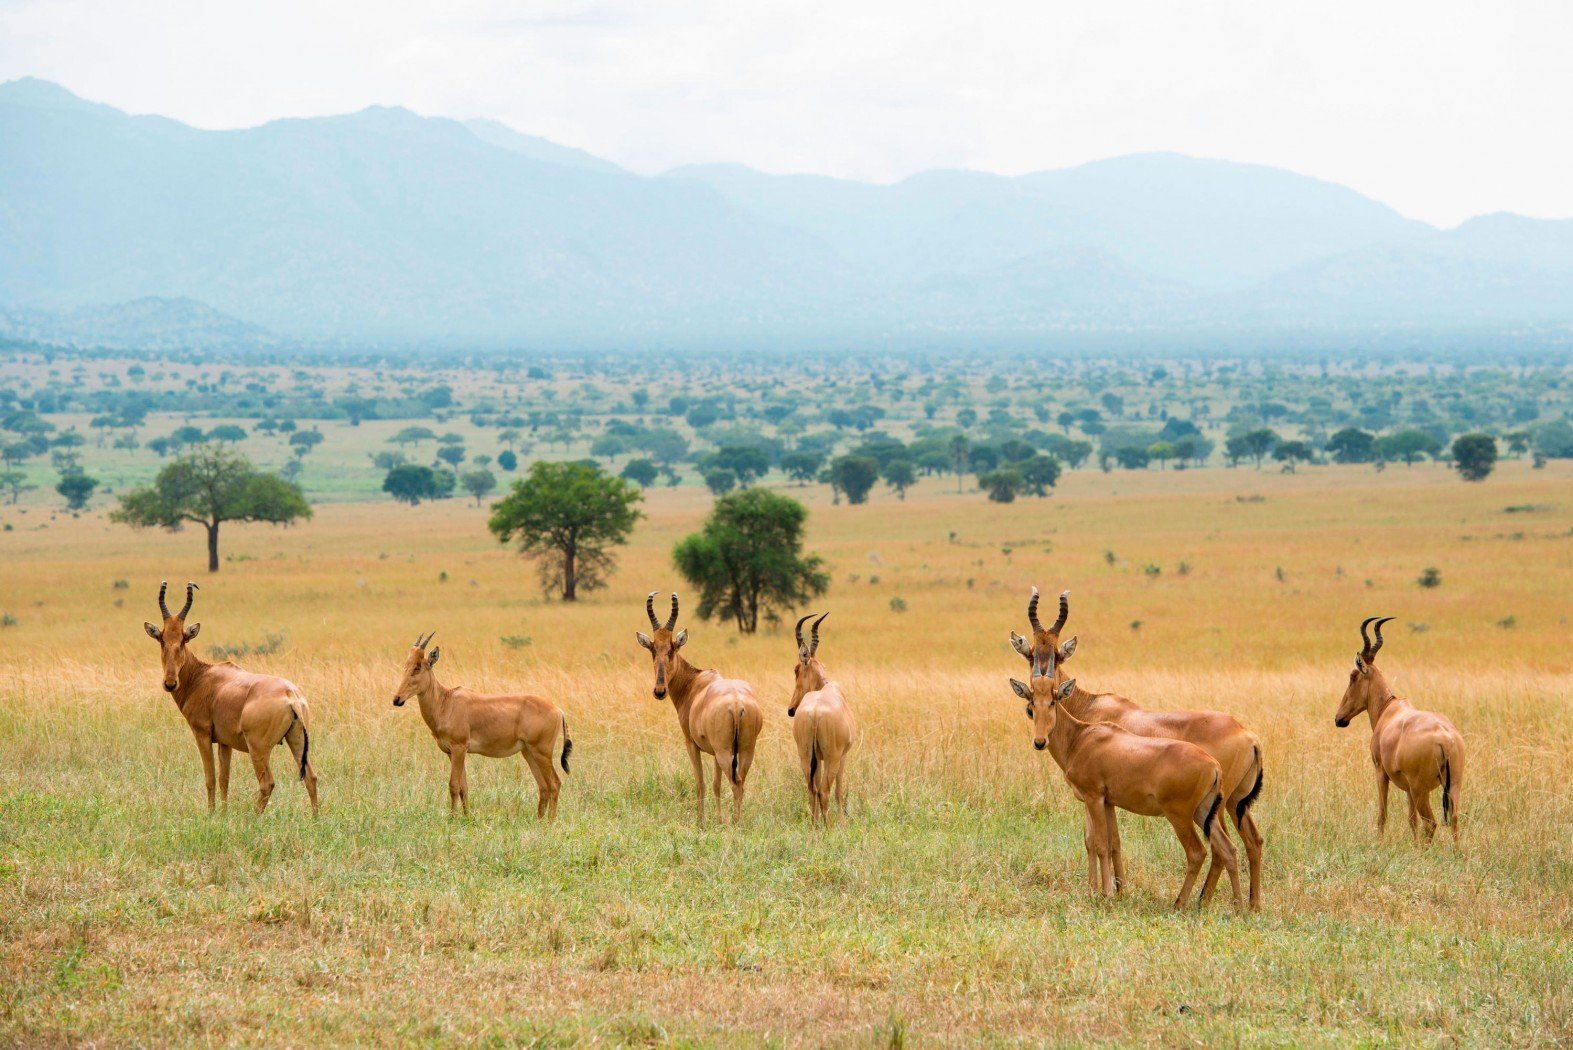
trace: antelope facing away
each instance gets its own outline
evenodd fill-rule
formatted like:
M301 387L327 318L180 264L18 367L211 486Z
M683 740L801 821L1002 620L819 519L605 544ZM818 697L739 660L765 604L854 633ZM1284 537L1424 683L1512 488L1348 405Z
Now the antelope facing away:
M318 810L317 777L309 761L309 706L300 688L282 677L249 673L228 661L210 664L197 657L188 644L199 634L201 623L184 623L193 603L196 584L187 584L186 602L178 614L172 614L166 604L167 581L161 584L158 601L163 620L161 627L145 621L145 632L162 646L163 688L170 693L189 725L202 758L209 812L215 807L215 746L217 750L217 786L219 799L227 804L232 751L249 753L259 785L258 814L265 809L276 782L270 770L271 751L282 743L287 744L308 794L314 816Z
M1342 728L1364 710L1372 725L1371 756L1376 770L1378 802L1377 834L1385 832L1389 784L1395 784L1408 795L1408 823L1417 841L1421 822L1428 840L1435 835L1437 824L1429 797L1434 788L1442 787L1443 820L1451 829L1456 842L1458 835L1458 806L1466 766L1463 736L1444 715L1415 708L1409 700L1395 696L1374 660L1383 644L1382 626L1392 618L1369 618L1361 624L1362 649L1356 656L1345 692L1335 714L1335 725ZM1366 630L1374 622L1374 645Z
M719 810L723 778L731 783L734 823L740 822L746 780L753 758L756 743L764 718L752 686L740 680L723 678L716 670L696 670L679 652L688 640L688 630L673 633L680 607L676 593L671 594L671 612L664 626L656 618L653 601L656 592L651 592L645 603L653 634L636 633L637 642L652 655L655 675L653 694L658 700L671 695L696 780L698 821L704 822L704 781L702 753L714 758L714 792Z
M537 818L555 818L561 781L552 766L552 749L560 730L562 735L561 768L567 774L573 745L563 711L552 702L535 694L482 694L463 687L446 688L437 681L432 670L440 657L440 646L427 651L433 632L417 639L407 658L403 675L393 698L393 706L401 706L413 695L418 701L421 714L442 752L450 756L450 813L457 805L468 816L468 783L465 765L467 754L505 759L521 752L538 786Z
M1071 715L1065 705L1078 694L1074 678L1056 684L1051 665L1036 664L1030 685L1011 679L1012 689L1027 702L1027 712L1034 722L1034 747L1048 750L1086 811L1088 878L1093 894L1116 895L1124 873L1115 810L1119 809L1145 816L1162 816L1170 822L1186 853L1186 875L1173 904L1176 909L1184 908L1207 853L1203 839L1212 846L1212 861L1199 898L1203 907L1210 901L1222 866L1228 872L1236 906L1242 903L1236 855L1217 813L1221 803L1222 767L1201 748L1183 741L1141 736L1108 722L1085 723Z
M787 711L788 716L795 719L793 731L808 790L812 822L826 823L832 789L843 818L846 814L843 772L845 761L858 736L857 722L839 683L828 679L824 666L816 659L820 626L827 613L813 622L810 641L804 642L803 625L813 615L804 616L797 622L795 630L798 652L793 695Z
M1142 736L1185 741L1201 748L1220 764L1223 776L1221 788L1225 807L1239 829L1249 864L1249 901L1252 909L1260 907L1261 866L1265 841L1251 811L1263 785L1263 752L1259 739L1230 715L1215 711L1158 711L1146 709L1125 697L1113 694L1095 694L1077 688L1062 705L1071 716L1086 722L1105 721ZM1061 665L1075 653L1078 641L1074 636L1061 642L1060 636L1068 617L1068 590L1060 595L1058 618L1046 629L1038 617L1039 591L1034 586L1028 605L1028 618L1032 633L1031 640L1012 633L1012 645L1031 664L1041 659L1052 676L1063 676ZM1117 882L1124 877L1116 871Z

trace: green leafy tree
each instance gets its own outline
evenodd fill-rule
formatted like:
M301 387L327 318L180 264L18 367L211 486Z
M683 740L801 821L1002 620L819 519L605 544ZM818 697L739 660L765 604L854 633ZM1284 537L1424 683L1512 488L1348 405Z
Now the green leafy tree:
M1049 489L1055 486L1062 472L1062 465L1056 457L1038 454L1015 466L1022 476L1025 490L1036 497L1046 497Z
M788 496L752 487L719 499L701 531L682 540L674 551L674 565L699 594L698 616L731 618L742 633L751 634L757 630L761 613L773 618L778 611L796 607L826 591L830 580L817 556L805 556L802 549L807 512L803 505Z
M392 467L386 475L381 489L396 500L412 506L419 505L422 501L446 498L453 493L454 477L451 473L425 465L404 463Z
M63 475L55 487L57 493L63 497L69 510L78 511L83 510L99 484L98 480L80 472L71 472Z
M824 467L826 457L823 452L801 449L782 456L780 463L782 469L788 477L802 485L812 481Z
M534 463L525 479L515 482L510 493L496 505L488 527L505 544L516 538L521 552L538 560L542 588L558 591L564 601L576 601L579 591L600 588L616 564L610 548L624 544L641 514L635 505L643 499L638 487L623 479L614 477L587 463Z
M161 527L173 532L190 523L201 525L207 533L208 572L218 572L220 527L227 522L260 522L285 525L313 516L311 508L300 489L279 476L257 470L244 455L217 445L201 445L162 468L152 484L122 496L120 507L111 513L111 520L137 527Z
M441 460L456 468L466 457L466 451L463 445L446 444L437 449L436 456Z
M306 431L298 431L290 436L288 443L295 455L303 457L323 442L325 436L320 432L314 429Z
M1380 458L1386 460L1401 459L1408 467L1422 456L1434 456L1440 453L1442 448L1441 442L1431 434L1416 428L1408 428L1374 439L1374 453Z
M871 457L856 455L844 455L832 461L828 469L831 484L846 496L849 503L856 505L865 503L873 486L879 479L879 463Z
M511 473L518 469L518 458L516 453L510 449L506 449L497 455L497 463L500 468Z
M1497 459L1498 451L1495 439L1489 435L1481 433L1470 433L1455 439L1452 446L1453 466L1464 480L1474 482L1484 481L1492 472Z
M889 461L883 469L883 478L888 486L896 491L899 500L904 501L907 489L917 482L917 473L914 465L909 459L897 458Z
M409 426L402 429L388 440L403 447L413 444L418 445L425 441L435 440L437 434L429 428L422 426Z
M497 488L497 481L495 477L490 471L482 469L464 474L459 480L460 484L475 500L479 507L483 499Z
M701 476L706 486L712 494L719 497L731 492L737 485L737 476L733 471L720 467L712 467L701 470Z
M659 475L659 471L653 460L646 458L636 458L629 461L620 473L621 477L638 485L642 488L647 488L655 482Z
M717 452L706 458L702 466L709 468L717 468L731 471L742 485L747 486L754 480L764 475L769 470L770 459L764 450L755 447L738 445L728 445L720 447Z
M977 482L990 501L1002 503L1012 503L1025 486L1022 472L1015 467L1006 467L980 474Z
M1371 433L1354 427L1346 427L1334 433L1328 440L1326 447L1333 455L1336 462L1345 464L1369 462L1373 458L1375 439Z
M233 444L245 440L247 432L243 427L233 424L223 424L213 428L206 434L207 440Z
M1157 460L1160 464L1160 469L1166 469L1167 461L1176 457L1177 453L1175 447L1171 442L1160 440L1153 443L1147 447L1146 452L1150 460Z
M36 487L27 483L27 475L25 471L11 469L0 472L0 487L9 491L11 504L17 504L22 493Z
M1251 458L1256 466L1260 468L1264 459L1279 442L1279 436L1270 428L1255 428L1239 436L1244 453Z
M1299 440L1288 440L1280 443L1273 451L1272 455L1275 460L1285 464L1288 470L1293 471L1297 463L1310 461L1314 452L1306 442Z

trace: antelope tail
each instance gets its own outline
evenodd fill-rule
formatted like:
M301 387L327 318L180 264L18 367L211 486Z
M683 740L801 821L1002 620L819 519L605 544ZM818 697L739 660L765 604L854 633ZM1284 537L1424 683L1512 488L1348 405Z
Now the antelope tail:
M561 723L563 735L563 744L560 755L560 765L564 773L569 773L569 761L573 748L573 742L570 738L565 713L561 717Z
M1456 822L1452 798L1452 779L1450 766L1445 745L1439 745L1440 761L1440 769L1443 793L1442 795L1443 823L1450 826Z
M734 725L734 735L731 764L731 779L734 784L739 784L738 763L738 754L741 742L742 724L743 713L740 707L735 707L732 713Z
M1206 815L1201 824L1204 840L1210 838L1211 828L1222 801L1219 785L1221 778L1221 773L1215 773L1212 786L1207 797L1204 801L1209 805Z
M291 708L293 717L292 728L295 723L299 724L302 730L303 738L303 746L299 764L298 775L301 780L305 779L307 773L309 757L309 732L306 726L306 722L301 718L299 709L292 704Z
M1235 813L1237 822L1244 819L1244 816L1257 799L1262 789L1264 774L1260 746L1254 746L1253 751L1256 768L1256 777L1254 785L1246 795L1236 804Z
M811 793L818 793L818 774L820 767L817 730L811 741L811 747L808 776L808 787Z

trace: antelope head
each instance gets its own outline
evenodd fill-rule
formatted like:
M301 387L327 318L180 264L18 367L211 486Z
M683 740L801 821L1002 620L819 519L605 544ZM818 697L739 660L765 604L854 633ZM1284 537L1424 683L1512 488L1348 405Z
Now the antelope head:
M1057 721L1059 704L1070 697L1076 688L1075 679L1068 679L1055 686L1052 666L1046 675L1032 674L1030 685L1011 678L1011 686L1016 695L1026 701L1025 713L1033 722L1034 733L1033 743L1036 750L1044 750Z
M798 619L795 629L798 652L798 659L794 669L794 691L787 711L788 717L794 717L799 704L807 693L823 687L826 678L823 668L815 657L819 643L819 627L829 613L820 615L811 626L810 638L806 643L803 634L804 623L814 617L812 613Z
M1369 709L1374 701L1379 703L1386 698L1386 681L1375 665L1375 659L1383 644L1382 626L1395 617L1369 617L1361 623L1362 648L1356 655L1345 692L1335 714L1335 725L1341 728L1347 726L1352 718ZM1374 623L1375 643L1366 631Z
M656 699L663 699L667 696L668 684L676 668L678 652L688 639L687 629L673 634L679 611L679 601L675 591L671 596L670 614L664 625L658 621L654 608L654 597L659 592L652 592L647 596L646 609L653 633L636 632L636 638L639 644L651 653L655 675L653 694Z
M410 697L419 695L429 686L433 667L440 657L440 647L432 648L428 654L427 648L435 631L419 637L413 645L406 661L402 677L393 697L393 706L403 706Z
M144 622L144 628L149 637L161 644L163 675L163 687L166 692L174 693L179 686L179 675L188 642L196 637L200 630L200 623L185 625L185 617L192 607L197 584L187 583L185 604L178 614L172 614L166 603L167 581L163 581L159 591L158 602L162 618L162 626L156 626L150 622Z
M1030 638L1011 632L1012 647L1029 662L1032 676L1039 675L1039 667L1048 666L1052 678L1052 669L1073 655L1077 647L1077 638L1073 636L1061 642L1060 636L1068 617L1068 590L1060 593L1058 618L1046 629L1037 615L1040 598L1038 588L1033 586L1027 608L1028 619L1031 632Z

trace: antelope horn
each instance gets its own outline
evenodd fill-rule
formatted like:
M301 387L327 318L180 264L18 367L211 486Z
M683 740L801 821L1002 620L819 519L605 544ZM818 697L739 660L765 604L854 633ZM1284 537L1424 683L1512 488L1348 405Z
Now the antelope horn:
M1375 636L1375 644L1371 650L1369 658L1373 660L1383 645L1382 626L1397 617L1384 617L1376 621L1373 628Z
M1043 628L1038 616L1038 607L1040 596L1038 588L1033 586L1027 608L1027 612L1030 626L1034 633L1041 633Z
M1063 628L1068 618L1068 600L1069 590L1061 591L1059 599L1059 611L1058 618L1050 629L1049 633L1056 636Z
M795 636L799 651L803 650L805 646L802 632L803 624L807 621L812 618L814 614L810 613L802 617L796 622L795 629Z
M413 647L424 651L436 632L434 631L424 635L418 635L417 640Z
M653 601L654 595L659 592L651 591L647 597L646 607L647 613L652 629L656 630L660 630L660 624L654 611Z
M830 614L828 612L821 615L816 619L811 628L811 639L809 651L811 657L816 653L819 643L819 627L823 620Z
M1361 653L1362 659L1369 659L1372 654L1372 643L1367 631L1369 624L1380 618L1376 617L1368 617L1362 623L1360 629L1363 642Z
M676 592L672 592L671 599L671 613L665 625L665 629L669 631L675 627L679 612L679 600Z
M193 582L188 582L186 595L186 600L178 618L183 620L189 611L193 603L194 597L194 592L198 586Z
M166 620L171 618L171 614L166 603L167 581L162 581L159 592L158 602L161 613Z

